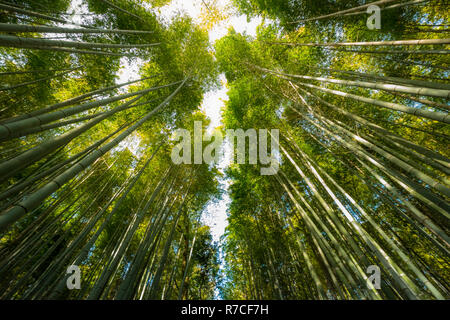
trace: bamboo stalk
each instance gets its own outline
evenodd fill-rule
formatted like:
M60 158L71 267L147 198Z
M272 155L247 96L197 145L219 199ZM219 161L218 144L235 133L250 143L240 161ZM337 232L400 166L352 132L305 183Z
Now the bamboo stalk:
M147 34L154 33L151 31L132 30L128 30L110 29L112 30L104 29L97 29L75 28L65 28L49 26L33 25L26 25L7 23L0 23L0 32L17 33L67 33L88 34L92 33L119 34Z

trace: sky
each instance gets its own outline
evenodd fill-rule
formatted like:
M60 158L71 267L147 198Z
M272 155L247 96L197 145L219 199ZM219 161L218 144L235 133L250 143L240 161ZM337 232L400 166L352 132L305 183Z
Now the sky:
M229 185L229 181L225 179L220 179L221 186L225 191L220 201L208 203L203 214L203 222L211 228L211 232L214 241L219 241L224 232L227 225L227 208L231 201L227 191ZM201 109L211 121L208 131L210 132L215 128L222 125L221 118L221 109L227 99L227 89L225 76L220 74L221 85L218 90L207 92L201 105ZM227 34L229 28L233 27L237 33L245 33L251 36L255 36L257 27L261 22L261 18L255 18L247 22L247 17L244 15L232 15L228 19L221 22L214 26L209 32L209 39L211 44ZM173 0L170 4L165 6L160 9L160 15L168 21L179 11L183 11L193 18L194 22L200 22L200 14L203 4L201 0ZM225 143L224 150L224 156L221 160L218 165L219 170L223 173L224 169L229 165L231 151L229 146ZM230 4L230 0L218 0L218 5L221 9Z

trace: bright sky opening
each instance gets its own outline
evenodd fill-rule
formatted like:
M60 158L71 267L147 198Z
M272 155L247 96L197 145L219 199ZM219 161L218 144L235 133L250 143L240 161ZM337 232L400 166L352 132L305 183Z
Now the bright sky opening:
M230 181L224 177L218 180L224 192L221 198L217 201L210 201L206 206L205 210L202 215L202 222L210 227L211 234L214 241L220 243L226 227L228 225L227 216L227 209L231 202L228 192ZM248 22L246 15L231 15L226 19L217 23L209 30L209 40L212 46L215 41L227 35L229 27L233 27L236 32L246 34L253 37L256 37L256 29L263 19L259 18L253 18ZM216 128L222 125L221 111L227 98L227 83L224 74L220 74L220 88L206 93L201 104L200 108L211 121L208 131L210 133ZM201 23L201 9L205 10L205 5L202 0L195 0L191 1L181 0L174 0L169 4L157 9L159 16L165 21L169 23L176 14L183 13L188 15L197 23ZM131 63L125 58L121 58L121 65L122 65L117 82L120 83L135 80L139 78L138 72L145 62L141 59L137 59ZM117 146L115 151L120 151L127 147L133 154L137 155L139 144L139 138L134 134ZM228 167L231 161L231 147L226 141L224 144L223 156L218 165L219 171L223 174L225 169ZM230 5L230 0L218 0L216 4L223 9ZM220 259L222 267L224 262L223 257L223 252L220 252ZM216 288L216 298L220 298L218 295L218 290Z

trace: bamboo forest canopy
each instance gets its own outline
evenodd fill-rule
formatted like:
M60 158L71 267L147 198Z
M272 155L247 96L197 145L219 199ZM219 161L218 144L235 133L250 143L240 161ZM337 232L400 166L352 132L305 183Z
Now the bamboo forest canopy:
M449 51L448 11L440 0L366 1L297 0L293 1L231 0L233 14L263 18L254 37L230 28L225 36L210 44L208 32L218 22L218 1L201 1L211 15L203 26L182 12L164 20L160 13L170 0L7 0L0 3L0 299L322 299L450 299L450 210ZM217 163L174 164L170 155L176 143L171 137L178 128L194 132L194 121L201 121L205 133L211 121L201 107L205 95L221 87L219 75L225 75L228 99L222 109L222 130L279 129L278 170L274 175L260 175L260 164L229 164L223 174ZM218 243L203 218L208 204L220 202L225 192L229 194L228 227ZM375 29L366 25L369 4L380 7L381 28ZM70 290L68 266L78 266L81 272L81 287ZM137 78L126 81L118 77L123 64L139 67ZM370 280L371 270L379 272L379 283ZM231 183L227 191L221 184L224 179Z

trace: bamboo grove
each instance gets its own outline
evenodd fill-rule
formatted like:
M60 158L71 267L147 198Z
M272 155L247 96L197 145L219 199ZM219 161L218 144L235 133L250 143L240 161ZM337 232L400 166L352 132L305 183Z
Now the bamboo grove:
M1 200L0 297L4 299L203 299L213 298L218 267L217 245L213 243L208 227L202 224L201 215L205 204L219 194L215 167L206 165L174 166L170 159L172 129L180 126L186 128L196 119L207 120L198 110L203 93L216 85L216 70L206 34L193 24L190 19L181 15L169 23L163 23L153 12L161 2L150 8L128 1L84 1L76 16L67 15L72 2L65 0L53 1L17 1L1 3L0 43L2 60L0 97L1 101ZM142 61L139 80L118 83L116 77L120 65L128 61L129 65ZM66 272L69 265L80 266L83 284L79 290L68 290L66 283L69 276Z
M232 165L228 173L232 180L229 220L225 241L227 283L222 288L223 297L243 299L449 299L449 161L448 136L450 86L448 82L449 57L448 6L438 1L341 1L253 1L235 0L235 4L249 16L261 15L268 20L258 27L256 40L232 31L215 44L220 69L227 77L229 89L224 118L225 128L278 128L280 132L279 152L280 168L277 175L263 177L253 165ZM368 30L366 8L371 4L380 5L382 21L380 30ZM370 266L380 267L380 288L375 288L368 279Z
M442 1L405 0L359 1L302 0L286 1L232 0L238 14L263 17L255 38L229 30L227 35L210 45L207 32L183 14L168 22L158 16L158 9L171 1L91 0L0 0L0 299L212 299L218 295L225 299L449 299L449 239L450 157L448 145L450 85L448 81L449 57L448 7ZM224 129L279 129L279 170L275 175L261 176L259 165L231 164L225 174L231 180L228 225L223 241L224 262L219 262L219 248L201 217L208 202L220 199L220 172L214 164L174 165L170 156L174 144L170 135L178 128L193 130L194 121L203 121L204 131L210 122L199 108L205 93L218 87L220 72L227 77L228 99L222 112ZM371 3L381 7L382 24L380 29L368 30L366 10ZM82 286L78 291L66 287L68 265L81 266ZM118 81L119 68L124 64L140 65L138 80ZM381 288L376 288L368 279L371 265L381 269ZM72 14L74 2L81 5Z

